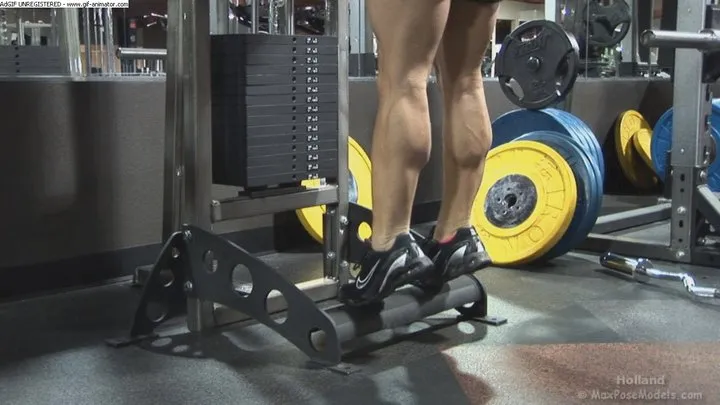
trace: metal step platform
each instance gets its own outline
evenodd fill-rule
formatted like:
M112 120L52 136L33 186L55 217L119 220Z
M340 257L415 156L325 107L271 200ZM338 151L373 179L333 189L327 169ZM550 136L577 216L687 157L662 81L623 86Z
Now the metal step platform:
M242 313L276 331L309 357L312 362L330 367L339 365L343 359L342 343L382 330L405 325L453 308L459 312L459 319L472 319L493 325L503 325L506 319L487 316L487 294L481 282L473 276L466 275L446 283L439 291L427 292L412 286L401 288L377 306L359 308L342 306L320 309L314 300L301 287L287 280L273 268L236 245L218 235L187 224L166 242L145 284L129 335L119 339L111 339L106 342L115 347L123 347L156 336L158 327L173 319L187 315L187 298L193 298L218 304L228 309ZM370 211L354 204L350 208L349 235L357 235L355 224L369 222ZM239 288L233 282L233 273L239 268L249 271L249 281ZM360 254L359 240L349 243L348 259L352 260ZM337 282L328 278L325 283L337 287ZM415 238L423 238L420 234L415 233Z

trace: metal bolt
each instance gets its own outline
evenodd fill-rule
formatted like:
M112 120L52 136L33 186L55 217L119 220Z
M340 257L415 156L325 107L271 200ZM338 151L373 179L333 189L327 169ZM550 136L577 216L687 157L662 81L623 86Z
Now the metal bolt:
M685 256L685 252L681 250L677 252L676 253L676 258L680 259L684 257Z
M700 171L699 176L702 181L706 181L707 177L707 172L705 170L701 170L703 171Z
M347 261L343 260L342 262L341 260L340 267L344 269L345 269L349 267L349 263Z
M685 153L685 149L683 148L680 149L680 154L684 154Z
M326 258L330 260L334 259L336 255L335 254L334 252L329 252L326 254Z
M184 167L182 166L178 166L178 168L176 170L176 176L178 177L182 177L184 172Z
M192 291L193 287L193 285L190 281L186 281L184 284L184 289L187 293L188 292Z
M681 206L677 208L676 212L681 215L685 214L686 212L686 208L682 206Z
M349 223L349 221L347 217L345 216L341 216L340 218L340 222L341 226L347 226Z
M186 241L190 241L192 239L192 235L190 231L189 230L185 230L184 233L184 238Z

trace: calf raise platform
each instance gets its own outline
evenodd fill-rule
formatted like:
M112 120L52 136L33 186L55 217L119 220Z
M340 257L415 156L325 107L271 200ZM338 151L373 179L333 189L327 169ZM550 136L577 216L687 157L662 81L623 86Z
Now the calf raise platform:
M464 317L495 325L502 325L507 320L487 316L487 294L481 282L472 276L466 275L446 283L440 290L431 294L413 286L402 287L378 305L365 308L341 306L323 310L301 289L284 278L274 269L236 245L217 235L193 226L187 225L171 236L165 245L146 282L130 333L126 338L108 340L108 344L117 347L126 346L156 336L155 329L172 318L187 315L186 298L193 298L219 304L244 314L271 328L291 342L314 362L327 366L338 365L342 359L342 343L377 331L405 325L449 309L455 309ZM370 211L353 204L350 209L349 235L357 235L355 224L370 221ZM275 317L268 308L268 297L280 294L287 310L283 318ZM233 274L239 268L246 270L252 282L237 288L233 282ZM350 260L360 254L357 242L351 242L347 253Z

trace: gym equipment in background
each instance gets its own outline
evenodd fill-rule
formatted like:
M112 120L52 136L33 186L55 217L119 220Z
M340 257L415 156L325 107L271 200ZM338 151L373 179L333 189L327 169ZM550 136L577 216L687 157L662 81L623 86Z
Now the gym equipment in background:
M695 278L691 273L687 272L679 273L666 271L656 268L650 260L640 258L636 260L607 252L600 257L600 264L606 268L623 274L629 276L636 281L642 283L648 283L654 280L658 280L680 282L683 286L685 291L691 298L712 299L720 299L720 289L709 287L698 286Z
M573 35L554 22L543 20L533 20L520 25L505 38L495 61L495 71L504 94L512 103L522 108L533 109L541 109L562 101L571 91L578 74L579 62L579 47Z
M635 147L633 141L638 131L650 131L650 126L640 113L634 110L629 110L621 113L616 122L614 134L614 140L615 150L620 168L627 179L637 188L641 190L646 190L654 188L657 184L657 179L654 173L640 156Z
M348 200L351 203L357 204L368 209L372 209L372 168L370 158L357 141L350 137L348 140L349 151L348 160L349 177L348 188L349 193ZM296 210L296 213L302 225L311 237L320 243L323 243L323 219L326 209L324 205L317 205L319 206L308 207ZM371 231L367 223L359 228L360 232L359 237L364 240L371 236ZM301 184L309 188L314 188L322 186L323 182L319 179L313 180L306 180Z

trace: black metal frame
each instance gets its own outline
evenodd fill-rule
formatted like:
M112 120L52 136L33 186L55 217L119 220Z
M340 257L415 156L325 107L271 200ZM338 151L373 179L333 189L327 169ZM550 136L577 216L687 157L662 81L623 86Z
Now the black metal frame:
M616 254L715 267L720 261L720 250L707 237L713 233L711 228L720 229L720 200L707 186L707 170L716 155L707 124L712 96L709 84L715 82L720 74L717 64L719 51L712 50L701 53L689 53L677 58L674 79L674 104L683 118L673 120L673 153L667 153L665 196L670 202L660 200L657 206L642 208L600 217L591 233L579 249L597 252L612 252ZM693 3L690 11L678 13L678 27L688 30L692 27L702 26L703 33L720 28L720 6L706 2L705 4ZM645 46L656 46L674 48L683 53L688 49L708 50L707 39L697 39L698 34L689 31L686 40L681 33L668 31L645 31ZM639 240L608 234L670 219L671 235L669 243L662 243ZM697 115L696 108L706 113Z
M182 230L173 234L163 248L146 281L129 336L118 339L111 339L106 342L115 347L122 347L158 336L156 330L169 320L187 315L186 300L190 298L216 303L245 314L279 333L309 357L312 362L327 366L334 366L340 363L343 355L341 343L381 330L404 325L437 313L454 308L464 317L497 326L506 323L506 319L487 316L487 293L482 283L473 276L464 276L446 283L439 291L430 293L415 287L402 288L386 299L379 307L357 308L340 305L324 310L295 285L287 281L271 267L222 237L192 225L184 225ZM356 263L364 252L357 231L362 222L372 223L371 211L355 204L350 204L347 234L351 234L346 257ZM269 313L266 303L267 297L274 291L278 291L286 302L287 311L282 322L276 320L275 314ZM245 266L253 281L251 290L233 288L233 272L236 266ZM149 313L152 304L163 307L159 317ZM312 343L321 335L323 342L321 349ZM415 238L424 238L421 234L413 231Z

